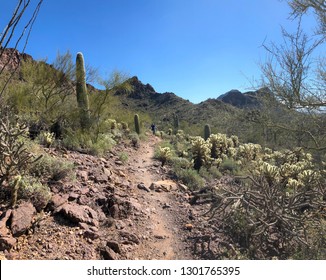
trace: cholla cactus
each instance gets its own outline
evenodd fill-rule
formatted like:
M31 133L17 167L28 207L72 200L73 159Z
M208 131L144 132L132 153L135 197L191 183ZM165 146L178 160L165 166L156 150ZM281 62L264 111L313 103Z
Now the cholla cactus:
M162 164L162 168L164 166L167 161L171 159L172 153L170 148L168 147L159 147L159 153L158 157Z
M107 119L105 122L110 129L113 130L111 129L116 129L117 127L117 121L114 119Z
M180 141L184 140L185 136L184 131L182 130L178 130L176 134L177 139Z
M42 131L40 134L39 139L41 144L47 146L45 147L50 147L53 143L55 139L54 133L53 133L46 131Z
M240 158L245 159L243 160L249 161L258 159L258 158L261 153L262 149L262 147L258 144L246 143L248 144L243 144L238 147L237 157Z
M128 123L124 122L121 122L121 126L123 130L128 130Z
M215 159L220 158L222 158L233 157L235 152L234 150L229 150L235 147L234 142L235 141L236 143L237 137L232 139L227 137L226 134L222 134L218 133L219 134L211 134L207 141L211 144L211 157Z
M198 136L193 138L192 143L192 151L194 163L194 169L198 171L201 167L209 162L211 158L210 156L211 150L211 143L210 143L206 141L201 137Z

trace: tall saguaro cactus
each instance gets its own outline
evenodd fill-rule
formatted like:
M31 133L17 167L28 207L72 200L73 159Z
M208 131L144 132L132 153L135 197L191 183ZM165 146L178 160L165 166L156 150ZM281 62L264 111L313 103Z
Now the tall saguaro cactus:
M91 128L90 127L90 120L89 103L86 84L86 75L84 63L84 59L83 54L79 52L78 54L77 52L76 63L76 86L77 100L79 111L80 123L81 127L83 130Z
M211 129L209 124L206 124L204 128L204 137L205 141L210 137L211 133Z
M135 126L135 130L137 134L140 134L140 130L139 115L137 114L135 114L134 119Z

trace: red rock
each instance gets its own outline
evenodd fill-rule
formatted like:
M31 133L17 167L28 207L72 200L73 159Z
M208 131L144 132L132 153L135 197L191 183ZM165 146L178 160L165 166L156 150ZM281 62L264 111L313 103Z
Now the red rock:
M13 236L19 236L23 234L31 227L34 214L36 213L36 210L32 203L28 202L23 202L25 203L20 204L16 210L15 208L12 212L12 216L11 229Z

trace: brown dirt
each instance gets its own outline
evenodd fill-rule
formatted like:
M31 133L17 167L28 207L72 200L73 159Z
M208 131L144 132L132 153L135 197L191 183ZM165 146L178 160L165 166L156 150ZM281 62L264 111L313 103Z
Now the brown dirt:
M86 205L97 211L100 220L93 226L76 224L61 212L56 210L46 210L38 215L39 222L35 223L24 235L16 238L17 242L13 248L3 251L0 255L8 259L137 259L161 260L186 259L194 259L199 257L193 254L193 242L190 238L197 232L185 226L195 221L189 219L189 213L195 213L189 203L190 194L178 188L177 184L168 178L168 171L165 167L161 167L159 162L153 159L155 145L161 140L151 134L146 141L142 141L138 149L133 148L129 142L122 143L104 158L100 158L74 152L64 152L51 149L47 151L55 157L61 157L74 162L76 166L77 181L70 181L58 182L51 186L53 193L65 197L69 197L67 204L74 206ZM165 189L148 190L152 183L162 180L165 185L171 185L172 189ZM128 154L128 160L124 164L119 160L121 153ZM108 203L114 204L115 212L107 211ZM102 179L104 173L110 173L109 179ZM143 183L147 190L138 188L139 183ZM0 212L5 213L5 209L1 208ZM199 217L195 222L202 222ZM117 245L112 246L112 242Z

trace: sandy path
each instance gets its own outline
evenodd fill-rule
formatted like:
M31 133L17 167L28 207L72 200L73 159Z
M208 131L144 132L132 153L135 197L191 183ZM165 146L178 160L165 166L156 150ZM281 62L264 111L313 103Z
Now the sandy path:
M138 189L136 191L137 198L144 206L147 211L150 211L150 218L147 226L144 230L150 230L149 238L140 244L138 249L135 253L135 259L155 259L162 260L185 259L191 259L190 255L184 247L181 234L183 225L180 221L180 217L182 205L177 201L177 197L174 192L156 192L154 191L148 192ZM133 182L142 183L149 188L152 183L161 180L163 175L153 171L152 167L155 163L153 159L155 145L159 142L159 138L150 135L150 140L143 143L136 153L128 160L136 165L134 167L136 171L133 175Z

